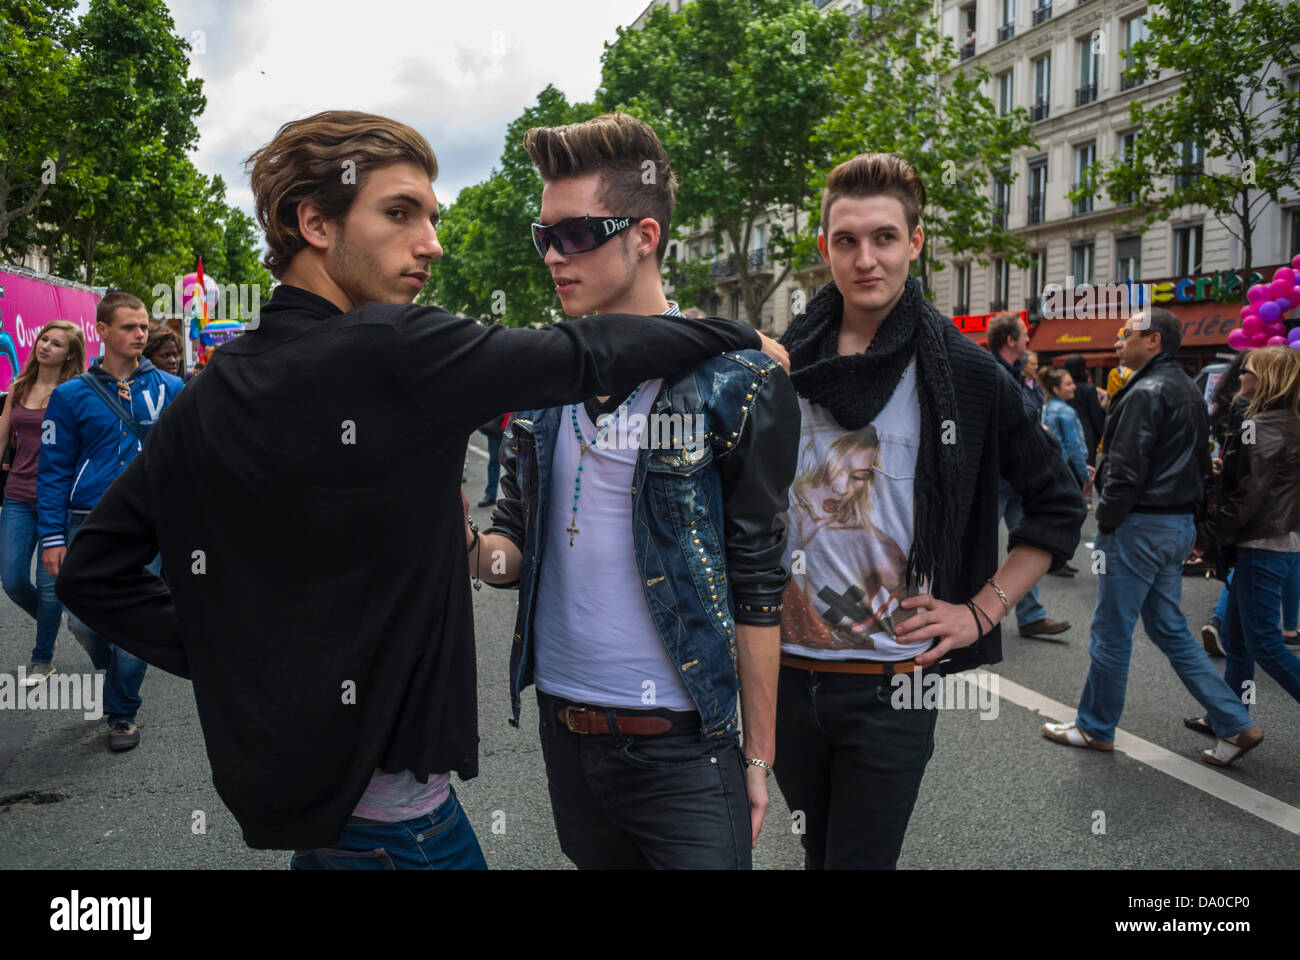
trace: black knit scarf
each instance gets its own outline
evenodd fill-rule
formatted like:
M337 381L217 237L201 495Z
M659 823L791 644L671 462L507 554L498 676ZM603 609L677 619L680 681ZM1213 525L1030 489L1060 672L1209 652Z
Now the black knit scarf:
M914 535L908 558L907 582L910 587L923 576L931 586L951 583L957 569L960 542L958 497L961 471L960 447L956 437L956 405L945 340L947 320L924 298L919 280L909 275L899 301L884 320L864 353L840 357L837 352L844 300L833 281L821 289L809 304L806 312L794 318L781 341L790 354L792 383L801 397L826 408L845 430L858 430L872 421L888 402L913 356L917 358L921 432L914 486ZM945 444L945 424L952 424Z

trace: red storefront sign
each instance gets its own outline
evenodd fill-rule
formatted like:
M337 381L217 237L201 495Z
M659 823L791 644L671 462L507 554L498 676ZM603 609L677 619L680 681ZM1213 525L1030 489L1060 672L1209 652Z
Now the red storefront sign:
M955 315L950 318L963 334L977 342L985 341L988 325L992 318L999 316L1002 312L992 312L983 314L971 315ZM1017 315L1028 327L1028 310L1017 311Z

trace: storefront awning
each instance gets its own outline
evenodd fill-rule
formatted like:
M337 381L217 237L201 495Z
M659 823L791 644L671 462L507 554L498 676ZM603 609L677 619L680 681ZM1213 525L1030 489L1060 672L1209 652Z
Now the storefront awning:
M1030 348L1041 353L1057 354L1103 352L1112 354L1123 321L1111 317L1100 319L1075 319L1049 318L1042 320L1031 338ZM1182 348L1216 347L1227 344L1228 333L1239 325L1239 307L1234 304L1205 303L1165 305L1183 324Z

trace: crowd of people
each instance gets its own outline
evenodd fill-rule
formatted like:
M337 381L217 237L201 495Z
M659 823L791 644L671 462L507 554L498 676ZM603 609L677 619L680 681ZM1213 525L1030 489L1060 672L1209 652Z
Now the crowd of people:
M776 343L742 322L690 317L666 296L661 274L678 184L665 150L648 124L622 114L528 132L523 143L544 184L532 239L569 321L534 330L487 326L412 302L439 256L434 151L409 125L368 114L334 111L287 123L248 163L276 287L256 329L228 343L182 393L166 333L150 338L142 303L123 293L105 296L97 318L106 353L82 376L79 338L51 325L3 412L20 436L3 512L5 590L38 622L34 667L50 662L61 599L75 635L109 673L110 746L132 747L146 663L191 679L215 786L253 848L292 850L291 869L482 868L487 864L450 779L478 772L478 726L472 586L519 591L513 637L478 636L507 650L512 725L519 726L525 689L535 687L539 742L560 849L580 868L750 868L775 783L802 821L807 868L894 868L935 742L936 705L893 703L894 677L968 670L1002 660L1001 623L1014 609L1021 636L1050 638L1071 629L1042 608L1035 585L1048 572L1068 574L1093 499L1101 559L1087 673L1075 721L1042 725L1046 738L1085 749L1113 750L1137 617L1203 707L1207 764L1232 764L1263 740L1240 693L1257 664L1300 698L1300 666L1276 624L1300 550L1300 353L1254 350L1241 363L1240 427L1226 426L1215 492L1208 409L1177 361L1182 325L1159 307L1126 316L1115 346L1124 371L1102 404L1080 364L1038 369L1019 318L998 318L983 350L929 303L911 269L924 244L925 188L915 168L896 154L859 154L828 173L817 246L833 277ZM1191 634L1181 607L1182 562L1197 550L1236 570L1216 630L1228 657L1226 679ZM476 428L501 439L482 505L494 507L491 525L480 531L459 488L467 439ZM219 492L226 511L193 511L192 501ZM357 159L356 182L336 176L339 155ZM666 435L655 416L705 426ZM35 585L26 580L37 543L43 551ZM42 422L56 434L31 455ZM343 368L355 371L349 391L334 389Z

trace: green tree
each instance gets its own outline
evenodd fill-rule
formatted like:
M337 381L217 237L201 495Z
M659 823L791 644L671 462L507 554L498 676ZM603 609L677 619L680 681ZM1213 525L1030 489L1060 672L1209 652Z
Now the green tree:
M1088 185L1070 195L1076 199L1103 188L1112 201L1132 204L1137 212L1117 218L1124 224L1140 215L1143 231L1187 205L1205 206L1242 245L1245 276L1251 276L1254 226L1269 203L1278 204L1282 192L1300 190L1300 94L1288 89L1280 70L1300 60L1300 6L1268 0L1245 0L1239 5L1223 0L1165 0L1147 14L1148 39L1136 42L1125 54L1129 62L1124 77L1131 82L1145 82L1178 73L1179 84L1170 97L1153 102L1137 98L1130 105L1130 121L1141 126L1134 151L1100 160Z
M76 61L68 49L74 24L71 15L77 0L0 0L0 255L18 260L35 241L32 215L63 172L71 152L74 127L68 89Z
M524 135L530 127L562 125L588 119L596 114L590 104L569 104L561 91L549 84L538 96L538 100L508 126L499 164L485 181L462 189L454 202L443 210L438 235L445 254L432 268L429 284L417 299L421 302L436 302L448 310L482 319L494 319L510 326L525 326L557 318L558 302L549 273L533 245L530 228L537 216L543 184L523 146Z
M958 53L930 13L929 0L895 0L871 5L875 15L821 12L802 0L697 0L674 13L663 7L651 11L643 30L620 30L618 40L605 51L599 100L606 109L621 108L650 122L661 136L680 181L677 208L679 221L693 225L710 218L715 242L724 237L733 251L750 251L755 223L766 220L773 225L767 253L784 266L767 283L756 280L747 257L737 256L735 266L747 318L757 326L763 305L792 269L814 261L818 204L825 177L836 163L867 150L897 152L918 167L933 201L925 222L929 237L946 241L956 252L1019 253L1024 243L996 223L986 185L1008 161L1012 148L1031 143L1024 110L1002 118L981 88L986 71L951 70ZM770 217L773 210L793 210L792 230Z
M710 217L715 241L724 237L736 252L735 265L747 318L757 327L761 308L789 272L794 238L802 229L797 217L812 205L816 173L830 162L828 146L813 139L821 120L844 104L837 95L836 74L855 49L850 37L851 20L839 10L821 14L803 0L696 0L675 13L663 6L652 9L642 30L620 28L617 41L605 48L598 102L607 110L621 109L646 121L657 131L679 180L675 217L682 224L697 224ZM786 264L769 282L759 283L749 259L755 222L766 220L771 209L785 207L796 211L795 231L789 236L779 222L774 223L764 254Z
M923 221L927 242L915 267L929 289L930 270L942 266L929 260L928 251L941 242L953 256L973 255L982 263L989 256L1004 256L1024 266L1024 238L1009 231L993 205L993 183L1011 184L1010 160L1015 148L1036 147L1027 111L1022 106L1000 116L996 104L983 92L991 77L985 67L958 67L958 51L952 39L945 34L929 0L888 0L871 5L855 18L856 55L845 57L835 74L838 99L849 108L828 113L818 131L818 140L828 143L833 161L818 180L819 193L832 166L865 151L897 153L915 166L928 192Z

